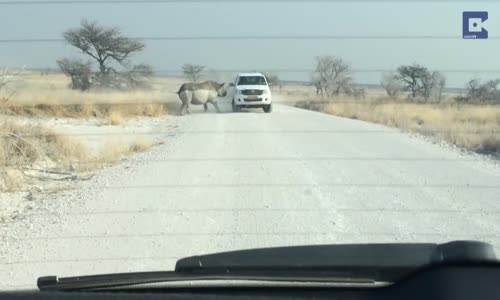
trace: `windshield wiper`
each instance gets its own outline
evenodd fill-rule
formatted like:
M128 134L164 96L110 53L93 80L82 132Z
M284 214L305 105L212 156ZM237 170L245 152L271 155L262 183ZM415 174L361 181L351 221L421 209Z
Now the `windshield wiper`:
M320 245L285 247L244 250L183 258L176 262L175 272L151 272L115 274L59 278L55 276L42 277L38 279L39 290L57 290L64 291L89 289L168 282L207 280L235 280L329 282L357 283L394 282L400 278L420 268L446 263L486 262L497 261L492 245L486 243L473 241L458 241L442 244L366 244Z

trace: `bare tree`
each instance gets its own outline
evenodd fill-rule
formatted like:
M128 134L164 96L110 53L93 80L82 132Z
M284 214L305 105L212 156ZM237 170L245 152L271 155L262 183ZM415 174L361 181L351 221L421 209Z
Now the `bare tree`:
M393 73L384 73L381 80L381 85L385 90L387 94L390 98L396 98L398 95L402 90L402 86L400 81L399 80L397 75Z
M182 67L183 73L188 79L195 82L199 80L201 77L206 67L206 66L201 65L189 64L184 64Z
M496 79L487 81L488 82L483 83L478 79L472 79L467 83L466 88L466 97L461 100L470 101L478 101L482 102L491 101L500 102L500 90L497 88L500 83L500 79Z
M71 89L86 90L91 87L91 62L84 62L78 59L74 59L64 58L65 59L58 60L57 63L62 72L66 75L71 78Z
M324 86L327 85L323 83L321 77L317 74L314 73L311 77L311 81L314 86L316 89L316 94L317 96L321 96L323 98L325 95L324 90Z
M422 75L421 80L422 85L421 87L420 94L426 101L430 99L433 91L436 89L438 77L440 77L439 72L435 71L431 73L432 72L428 71Z
M322 93L324 92L328 96L336 96L342 93L346 93L350 90L352 81L349 65L341 59L331 56L320 56L316 58L315 72L313 77L315 78L315 84L318 89L318 84Z
M111 27L111 28L100 26L95 22L89 22L83 19L80 28L72 29L64 32L63 36L67 43L77 48L97 62L101 75L106 75L109 71L114 69L111 66L112 62L120 64L124 63L133 53L138 52L144 49L145 44L137 40L125 37L118 28Z
M16 70L10 71L8 67L3 67L5 68L0 69L0 91L4 90L8 93L6 96L2 96L0 100L5 103L6 102L11 98L13 94L15 94L16 90L9 87L9 85L18 80L19 75L21 74L24 69L24 67L20 70Z
M480 85L480 79L476 78L474 78L467 82L466 86L466 90L467 96L471 98L476 98L474 97L479 94L478 93L481 83Z
M441 72L435 71L432 73L433 80L435 83L435 92L437 100L440 101L442 100L444 90L446 86L446 78Z
M8 67L4 67L0 72L0 90L1 90L5 87L12 81L12 77L8 75Z

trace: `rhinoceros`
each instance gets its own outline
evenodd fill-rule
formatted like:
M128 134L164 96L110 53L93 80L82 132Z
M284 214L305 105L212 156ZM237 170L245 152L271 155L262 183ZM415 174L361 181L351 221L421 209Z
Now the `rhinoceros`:
M219 83L212 81L207 81L199 83L183 83L177 93L182 103L179 114L182 115L184 114L184 109L189 115L190 113L189 104L198 105L203 104L205 113L207 111L209 102L216 108L217 112L221 112L217 103L217 97L224 97L228 94L224 83L219 84Z

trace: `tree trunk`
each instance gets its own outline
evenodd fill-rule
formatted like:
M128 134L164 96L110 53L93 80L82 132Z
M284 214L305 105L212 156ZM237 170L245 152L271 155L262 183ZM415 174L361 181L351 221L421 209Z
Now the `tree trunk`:
M105 61L104 60L100 60L98 61L99 65L100 72L102 75L106 75L107 71L107 69L105 65Z

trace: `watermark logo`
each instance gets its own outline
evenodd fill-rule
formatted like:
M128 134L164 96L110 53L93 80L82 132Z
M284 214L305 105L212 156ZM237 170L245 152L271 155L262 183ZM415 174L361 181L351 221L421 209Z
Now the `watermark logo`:
M488 32L483 26L484 22L488 19L488 12L484 11L480 12L463 12L463 39L488 39Z

